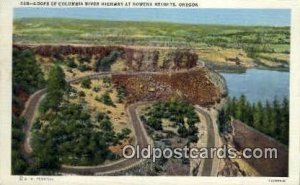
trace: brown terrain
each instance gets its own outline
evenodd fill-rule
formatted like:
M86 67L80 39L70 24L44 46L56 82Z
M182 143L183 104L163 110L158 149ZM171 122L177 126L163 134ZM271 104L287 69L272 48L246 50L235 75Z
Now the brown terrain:
M87 47L83 46L60 45L13 45L14 48L23 49L32 49L35 54L45 57L52 57L57 59L63 56L72 55L72 54L85 55L96 55L100 57L103 57L109 54L111 51L116 50L124 50L120 47L106 46L91 46Z
M224 87L219 87L215 85L208 75L209 71L205 68L195 68L191 70L182 71L178 72L158 73L132 74L112 74L112 82L118 86L123 86L127 94L128 103L139 101L145 101L175 99L183 99L188 101L194 104L198 104L204 106L213 104L219 102L222 97L227 94L222 94L220 89Z
M263 149L266 148L277 148L277 158L266 158L268 159L261 158L257 159L253 157L249 158L250 159L244 158L232 160L230 159L225 159L223 168L220 170L218 175L223 176L258 176L281 177L288 177L288 147L280 143L274 139L266 135L243 123L237 120L235 120L230 123L230 128L228 132L224 136L224 143L228 146L235 147L239 152L246 148L259 148Z
M243 123L238 121L233 122L234 133L233 142L237 149L241 149L246 147L253 148L276 148L278 153L278 159L254 159L256 158L245 159L245 161L255 168L259 172L261 176L288 177L288 147L282 144L270 137L250 127Z
M17 96L20 101L20 104L16 105L17 104L13 104L16 106L12 106L12 113L17 116L20 116L22 112L22 111L24 108L24 106L28 99L30 95L24 91L20 90L16 96Z

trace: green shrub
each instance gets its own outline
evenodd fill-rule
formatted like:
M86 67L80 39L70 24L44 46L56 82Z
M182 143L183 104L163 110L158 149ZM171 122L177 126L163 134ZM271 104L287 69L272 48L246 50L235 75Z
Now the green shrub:
M77 64L75 62L73 58L71 59L67 59L67 66L71 68L77 68Z
M82 80L81 83L81 87L88 89L92 88L91 87L91 80L88 78L86 78Z
M106 71L110 70L111 65L117 60L120 55L120 52L118 51L112 51L109 55L97 60L97 61L95 65L95 70L98 71Z
M78 70L82 72L83 72L91 70L91 66L90 68L89 66L85 64L81 64L78 66Z

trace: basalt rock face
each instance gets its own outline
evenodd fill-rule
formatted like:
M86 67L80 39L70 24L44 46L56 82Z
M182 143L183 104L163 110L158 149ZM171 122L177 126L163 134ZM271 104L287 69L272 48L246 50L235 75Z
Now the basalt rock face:
M205 68L194 68L196 69L164 73L128 74L112 74L112 82L117 86L121 86L125 88L127 100L129 103L137 101L165 100L180 99L187 101L194 104L198 104L204 106L211 105L220 101L220 99L225 95L221 93L220 87L216 86L208 77L209 70Z
M100 60L104 57L108 56L111 52L116 51L121 52L120 58L126 67L126 71L157 71L170 70L189 69L195 67L197 64L198 56L193 51L185 49L168 50L164 50L164 51L152 48L153 49L135 49L127 47L119 46L96 46L62 45L14 45L13 47L23 50L26 49L30 49L37 55L55 60L61 60L65 57L72 55L84 56L88 58L95 58L96 60Z
M120 46L96 46L74 45L15 45L12 47L24 50L29 49L41 59L48 58L50 62L57 60L64 62L67 57L84 57L90 60L101 61L102 58L109 56L112 52L116 51L120 54L115 62L119 62L123 63L124 69L120 70L127 73L116 74L112 76L113 83L118 86L124 86L127 93L128 102L143 101L178 98L186 100L194 104L205 105L213 104L220 101L221 98L226 95L225 81L216 73L211 71L203 66L198 66L198 55L191 50L187 49L164 49L154 48L144 49ZM92 69L96 69L96 66L88 66ZM146 72L141 75L139 72ZM89 65L95 65L90 62Z
M122 47L106 46L87 46L89 47L83 46L62 45L13 45L14 48L23 49L31 49L34 53L43 57L51 57L56 59L60 59L64 56L79 54L77 55L93 56L93 55L101 58L110 54L111 51L115 50L122 51L123 49Z
M232 177L241 176L250 176L243 170L242 170L237 162L233 162L233 161L229 159L225 159L225 164L223 168L223 169L218 172L218 176Z
M220 94L224 97L228 94L228 90L226 84L226 82L223 76L222 76L218 73L213 70L210 70L206 68L202 68L207 71L206 72L208 78L213 84L219 88L220 92Z

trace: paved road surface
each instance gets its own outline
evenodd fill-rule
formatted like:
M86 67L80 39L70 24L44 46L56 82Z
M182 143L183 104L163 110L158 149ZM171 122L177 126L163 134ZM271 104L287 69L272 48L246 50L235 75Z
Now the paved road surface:
M26 160L30 163L34 162L30 159L30 155L32 151L31 144L30 146L31 131L34 115L35 112L39 102L42 97L46 92L45 88L36 92L30 97L25 106L24 110L21 115L22 116L26 119L27 123L23 128L23 132L25 133L25 138L24 143L23 143L21 152Z
M205 147L210 148L215 147L215 139L216 141L215 134L212 120L210 116L207 112L204 111L200 108L196 106L195 105L195 109L205 117L207 126L207 135L208 137L207 142L207 146ZM209 158L204 160L204 164L201 176L211 176L212 174L211 175L213 164L213 158Z
M139 163L143 161L140 159L135 158L131 159L124 159L114 163L110 165L104 165L106 166L101 165L97 166L69 166L63 165L60 172L64 173L85 174L93 174L97 173L98 175L105 174L110 174L119 171L121 171L139 164ZM143 125L140 121L139 117L136 113L136 108L141 105L145 104L147 103L140 103L132 104L127 107L127 111L134 130L137 143L136 144L140 146L140 148L146 147L148 144L148 142L146 134L143 129Z
M134 158L132 159L123 159L107 165L91 166L74 166L62 165L61 172L62 173L86 175L95 175L110 174L130 168L141 163L143 160ZM25 139L22 149L22 153L27 161L32 164L32 160L30 157L32 150L30 144L31 129L33 123L34 113L37 107L40 100L46 92L46 90L42 89L33 94L28 101L22 114L27 121L27 125L24 127ZM148 137L136 111L137 107L144 104L147 104L147 102L141 102L132 104L127 107L127 111L129 116L130 121L133 127L137 143L141 147L139 148L145 147L149 144ZM208 135L208 147L214 147L215 140L213 128L211 119L209 115L204 111L196 107L197 111L204 115L207 121ZM98 73L81 77L67 81L70 83L75 83L80 81L86 78L98 78L99 76L103 76L112 75L108 72ZM212 159L206 159L204 163L204 168L202 175L205 176L210 176L212 168ZM132 73L126 73L129 74L157 74L160 72L134 72Z
M110 173L123 170L138 164L142 161L139 159L125 159L115 162L110 165L90 166L71 166L63 165L61 169L61 173L70 173L86 175L91 175L96 173L100 174ZM25 158L30 164L34 161L30 158L32 150L30 143L31 135L31 130L35 111L38 106L40 99L46 94L46 90L43 89L38 91L31 96L27 102L24 110L22 114L27 121L27 123L23 129L26 138L22 147L22 153ZM143 125L140 121L136 113L136 107L146 103L135 103L137 104L132 104L127 107L127 109L130 121L132 124L136 138L137 144L141 147L139 148L145 147L149 144L144 130ZM75 83L80 81L85 78L97 78L100 76L106 76L111 74L107 72L104 72L77 78L67 81L70 83ZM139 74L138 72L133 74Z

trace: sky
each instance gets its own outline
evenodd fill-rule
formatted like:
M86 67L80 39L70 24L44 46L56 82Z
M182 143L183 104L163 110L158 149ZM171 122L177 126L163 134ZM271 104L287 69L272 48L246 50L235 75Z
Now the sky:
M14 8L14 18L37 17L55 17L66 18L106 20L131 21L148 21L171 22L194 24L213 24L236 25L249 25L272 26L290 26L290 10L286 9L174 9L136 8L60 8Z

